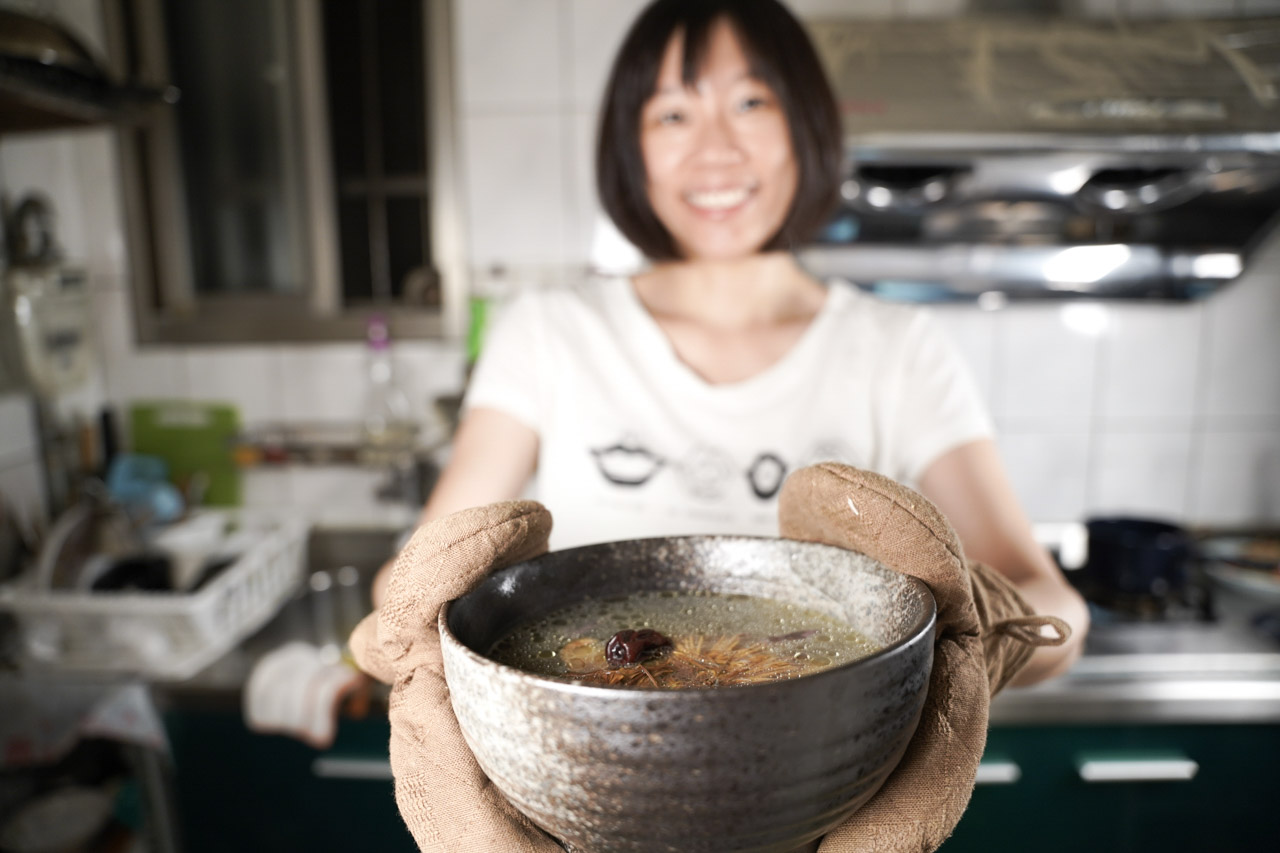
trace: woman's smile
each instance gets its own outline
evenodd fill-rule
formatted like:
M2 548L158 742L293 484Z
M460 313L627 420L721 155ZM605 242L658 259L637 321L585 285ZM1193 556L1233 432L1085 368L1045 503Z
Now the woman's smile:
M688 191L685 195L685 200L692 207L705 214L716 216L726 215L743 206L758 191L758 184L753 183L724 188Z

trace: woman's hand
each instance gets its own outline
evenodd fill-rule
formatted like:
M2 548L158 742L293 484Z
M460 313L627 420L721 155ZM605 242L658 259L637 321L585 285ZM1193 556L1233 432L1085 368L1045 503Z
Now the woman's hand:
M920 482L920 490L943 514L960 539L967 559L991 566L1012 583L1022 598L1038 613L1056 616L1070 625L1073 634L1064 644L1037 648L1030 662L1011 683L1021 687L1064 673L1081 655L1089 625L1089 614L1083 597L1073 588L1045 549L1034 539L1029 522L1008 479L994 441L983 439L959 446L943 454L927 468Z
M394 562L380 609L366 617L354 631L349 644L360 668L392 686L389 714L391 726L390 755L398 808L421 850L448 853L512 852L517 853L559 853L562 847L513 808L484 775L467 746L449 703L436 619L442 605L466 592L490 571L527 559L545 550L551 526L550 514L539 504L528 501L509 501L460 512L421 526Z
M1035 647L1063 642L1071 631L1061 619L1037 616L1007 578L981 564L966 561L956 534L938 509L921 495L880 475L831 462L799 470L789 477L780 493L779 520L784 537L821 542L865 553L894 570L920 578L931 588L938 607L934 662L927 696L917 730L901 761L874 798L822 840L821 853L853 853L857 851L934 851L951 833L967 805L985 743L990 698L1027 666ZM1040 633L1046 625L1061 634L1053 640Z

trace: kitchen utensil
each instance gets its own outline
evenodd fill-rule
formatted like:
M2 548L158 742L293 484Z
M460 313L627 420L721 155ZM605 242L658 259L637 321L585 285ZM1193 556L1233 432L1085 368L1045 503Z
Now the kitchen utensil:
M1275 605L1280 602L1280 536L1211 536L1198 543L1202 571L1217 587L1260 604Z
M144 547L131 520L111 501L104 495L101 488L89 485L80 500L62 513L54 523L40 548L35 567L35 588L39 590L87 588L91 578L99 573L104 564L143 551Z
M168 466L164 460L156 456L143 454L122 454L115 457L107 473L107 486L112 498L141 523L162 523L174 521L183 514L186 505L182 495L169 479Z
M618 851L793 851L842 822L877 791L914 734L932 665L935 606L928 588L916 579L890 571L868 557L838 548L790 540L724 536L643 539L553 552L495 573L439 613L445 671L455 714L481 768L508 799L537 824L577 849ZM794 680L720 689L642 690L591 686L527 673L493 662L484 653L513 626L578 600L622 596L640 590L707 591L771 598L833 615L884 646L882 651L862 660Z
M238 411L230 405L189 401L159 401L135 405L130 412L130 431L133 452L161 457L168 464L170 481L184 493L198 475L203 506L236 506L241 500L241 476L234 459L234 448L240 429Z
M89 588L94 592L161 592L172 591L170 579L170 559L162 554L137 554L111 562L99 576L95 578Z
M1179 525L1162 520L1128 517L1092 518L1085 523L1088 536L1088 556L1085 564L1074 577L1088 598L1109 604L1126 603L1158 609L1169 600L1180 595L1187 586L1190 565L1195 553L1193 538Z

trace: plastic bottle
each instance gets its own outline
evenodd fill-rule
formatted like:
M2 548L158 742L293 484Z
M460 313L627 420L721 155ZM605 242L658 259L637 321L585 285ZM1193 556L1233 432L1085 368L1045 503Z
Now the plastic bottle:
M372 315L367 324L366 382L361 441L361 459L366 465L406 467L412 464L418 426L413 417L408 397L396 381L388 322L382 315Z

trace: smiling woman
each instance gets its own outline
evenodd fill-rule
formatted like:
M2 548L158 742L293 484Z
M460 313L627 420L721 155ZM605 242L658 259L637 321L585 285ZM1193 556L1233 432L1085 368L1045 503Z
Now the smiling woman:
M378 675L378 655L396 655L392 750L405 769L396 788L407 823L424 843L476 850L480 834L509 841L488 849L546 850L509 811L489 805L487 784L463 745L439 675L433 586L447 601L486 573L549 546L554 552L604 542L604 550L685 534L744 534L825 542L868 553L895 543L905 551L885 557L887 567L925 579L935 591L946 638L937 644L931 707L919 731L949 733L934 744L947 760L923 760L940 778L907 777L824 840L823 850L931 849L950 832L972 785L990 696L1015 677L1025 684L1062 672L1080 652L1088 619L1083 602L1034 539L995 449L992 424L965 364L924 311L879 302L845 283L817 281L801 268L790 250L824 220L836 196L842 154L835 101L803 26L776 0L653 0L625 36L606 87L597 154L597 183L605 210L651 262L641 274L523 294L491 328L468 389L450 460L423 512L424 523L373 593L385 610L352 639L356 649L377 634L375 657L358 657ZM478 783L439 785L440 771L419 771L419 753L459 759L445 775ZM533 485L538 503L514 501ZM445 827L432 816L447 812L460 817ZM1062 632L1054 640L1038 632L1049 623Z

